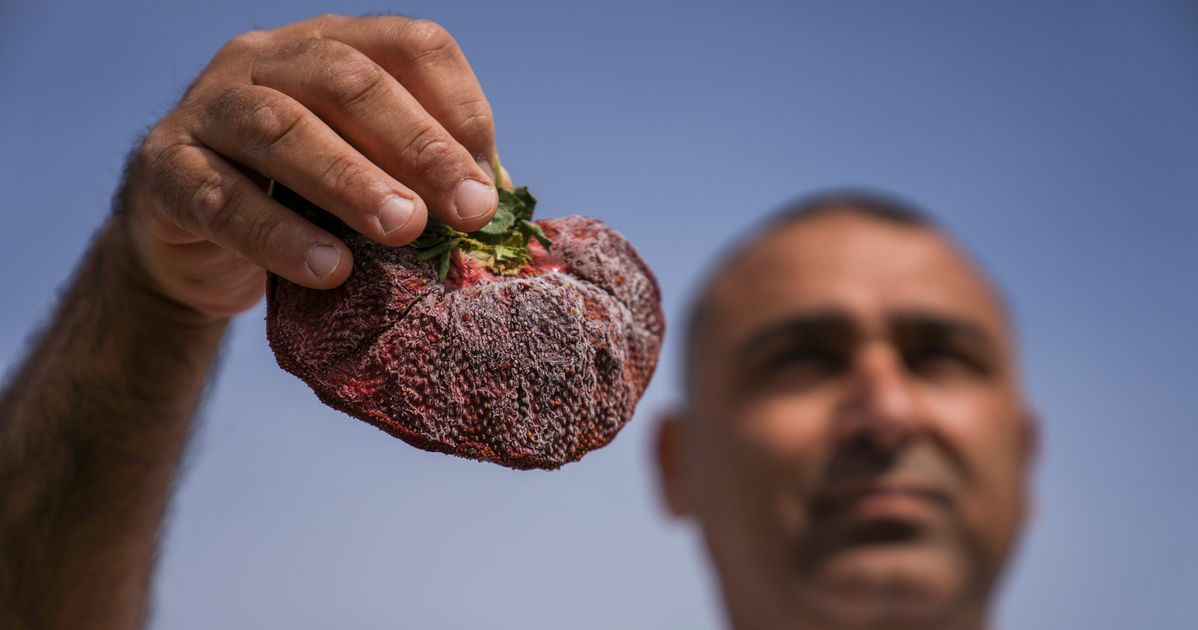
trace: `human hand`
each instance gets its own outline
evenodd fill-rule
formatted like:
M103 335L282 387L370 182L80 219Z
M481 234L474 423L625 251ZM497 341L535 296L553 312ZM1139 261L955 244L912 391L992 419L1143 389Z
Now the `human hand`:
M268 178L282 183L374 241L400 247L421 235L428 213L459 230L473 231L488 223L498 205L493 173L497 168L491 108L463 53L449 34L435 23L394 16L357 18L328 15L265 31L253 31L233 38L217 54L173 110L157 123L131 157L116 216L124 221L128 243L151 288L209 318L227 317L252 307L263 296L267 269L299 285L320 289L336 287L349 276L353 257L344 243L268 197L265 190Z

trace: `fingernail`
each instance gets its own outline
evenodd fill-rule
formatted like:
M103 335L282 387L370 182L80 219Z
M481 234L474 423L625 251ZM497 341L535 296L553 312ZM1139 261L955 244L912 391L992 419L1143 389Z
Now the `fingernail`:
M327 278L337 267L339 263L341 255L340 251L335 247L324 245L317 245L310 248L307 257L306 263L310 273L318 279L323 280Z
M383 203L378 213L378 220L384 234L389 234L402 227L411 219L414 211L414 204L412 200L395 195L391 195Z
M476 162L484 173L491 177L492 182L498 184L498 179L495 173L494 173L492 164L486 159L478 158Z
M455 195L455 209L459 218L463 220L473 219L484 215L490 212L497 206L498 200L496 189L493 187L478 181L466 178L457 188Z

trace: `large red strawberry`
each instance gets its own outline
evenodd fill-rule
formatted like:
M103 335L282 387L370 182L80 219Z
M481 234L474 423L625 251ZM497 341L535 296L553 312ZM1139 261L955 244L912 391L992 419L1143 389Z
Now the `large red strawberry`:
M625 238L595 219L578 216L531 222L534 199L524 188L501 192L497 217L479 232L464 234L431 219L428 229L412 245L396 248L375 244L280 185L273 191L277 199L327 228L346 242L354 256L354 270L346 283L329 291L307 289L272 274L267 293L267 333L280 366L304 380L322 401L418 447L519 468L554 469L608 443L628 421L655 368L664 329L658 286L651 272Z

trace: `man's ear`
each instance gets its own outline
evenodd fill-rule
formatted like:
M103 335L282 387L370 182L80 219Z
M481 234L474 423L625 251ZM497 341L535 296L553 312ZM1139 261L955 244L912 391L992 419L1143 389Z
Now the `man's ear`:
M693 429L692 421L686 418L680 409L674 408L660 415L656 428L654 455L657 470L660 496L664 505L671 515L678 517L685 517L693 514L694 506L692 500L689 458L691 449L688 442L691 438L690 433Z
M1024 482L1025 505L1023 519L1032 518L1038 511L1038 503L1037 498L1031 488L1035 471L1041 456L1042 442L1042 425L1039 413L1030 406L1025 406L1021 414L1020 423L1020 440L1022 473Z
M1029 470L1037 465L1042 447L1042 433L1040 414L1030 406L1025 406L1021 415L1021 447L1024 464Z

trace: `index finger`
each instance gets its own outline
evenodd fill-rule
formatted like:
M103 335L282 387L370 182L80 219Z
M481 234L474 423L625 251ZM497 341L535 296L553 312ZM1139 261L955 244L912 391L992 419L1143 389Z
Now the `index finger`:
M381 16L358 18L339 16L326 16L319 26L321 36L340 41L360 51L397 79L435 119L491 173L497 162L492 108L460 47L444 28L432 21L394 16ZM493 174L493 181L501 181Z

